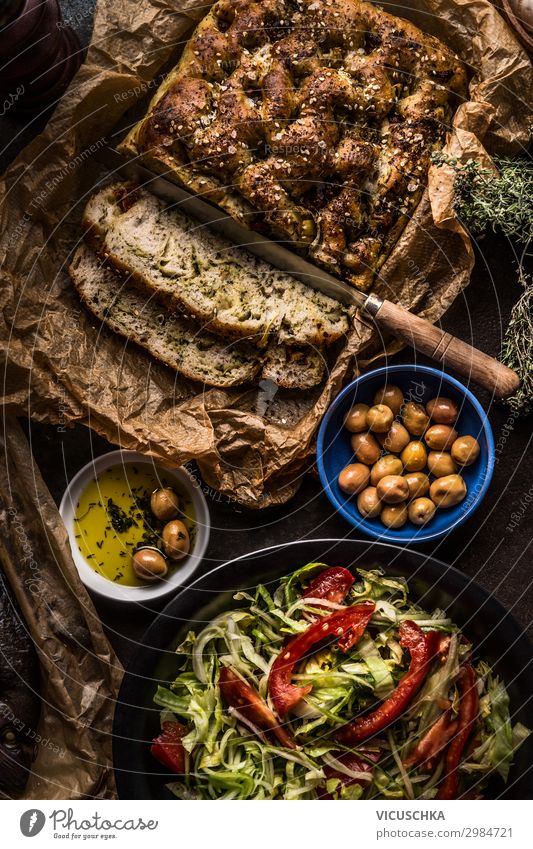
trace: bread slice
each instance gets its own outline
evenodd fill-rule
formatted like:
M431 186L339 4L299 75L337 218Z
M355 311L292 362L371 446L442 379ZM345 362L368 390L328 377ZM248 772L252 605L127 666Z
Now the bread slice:
M297 347L285 345L271 345L268 349L261 375L263 379L270 379L279 386L289 389L298 388L311 388L320 383L324 374L326 363L322 351L305 346Z
M116 267L132 275L137 283L155 296L171 309L190 315L208 325L210 330L233 338L254 336L260 345L270 339L287 344L320 346L334 341L348 331L347 311L342 305L261 261L244 250L232 245L143 190L123 183L107 186L93 195L86 207L83 221L88 242Z
M285 363L293 362L292 368L282 368L284 346L272 346L263 353L259 353L256 348L243 340L235 341L219 339L189 319L169 314L154 297L147 296L111 269L85 244L77 248L69 268L69 274L81 298L91 312L110 329L143 348L158 360L189 379L212 386L226 388L243 384L260 377L272 379L280 385L292 389L307 389L320 382L324 370L323 357L320 351L305 349L286 355Z
M157 359L192 380L219 387L230 387L253 380L262 366L260 358L251 346L243 342L229 344L202 330L192 322L165 313L157 301L130 287L115 273L104 266L96 255L84 244L76 250L68 271L81 298L92 313L114 331L143 347Z

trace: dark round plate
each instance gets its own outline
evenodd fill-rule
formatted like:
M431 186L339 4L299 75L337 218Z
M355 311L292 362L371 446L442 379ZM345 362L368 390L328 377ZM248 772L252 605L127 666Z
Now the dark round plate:
M427 609L444 608L474 643L476 654L488 660L508 686L513 721L531 725L531 701L533 697L533 668L532 645L513 618L502 605L464 574L432 557L386 544L347 539L342 540L304 540L260 550L225 563L200 578L174 598L157 617L144 636L125 673L115 714L113 747L115 772L119 796L123 799L156 799L175 798L164 788L171 775L150 756L149 743L159 731L159 709L151 700L158 683L166 683L175 676L176 660L174 649L188 629L199 627L233 604L232 593L240 589L253 588L257 583L274 584L283 576L310 562L321 561L329 565L358 566L365 568L381 567L389 574L406 576L412 593ZM533 742L532 735L519 749L507 785L494 778L485 795L489 798L533 798Z

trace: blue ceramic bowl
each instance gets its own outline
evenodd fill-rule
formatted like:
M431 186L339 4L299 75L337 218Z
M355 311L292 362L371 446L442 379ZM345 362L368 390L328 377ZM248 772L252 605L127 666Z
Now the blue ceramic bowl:
M325 414L319 431L317 445L317 462L321 483L330 501L340 514L353 526L370 537L399 544L420 543L439 538L464 523L480 504L486 493L492 477L494 465L494 443L490 424L480 404L471 392L457 380L437 369L421 365L396 365L377 369L364 374L347 386L338 396ZM476 462L461 472L467 486L467 494L463 502L451 508L437 510L433 519L425 526L417 526L409 521L400 529L387 529L379 519L364 519L357 509L356 496L350 497L342 492L338 484L338 475L345 466L355 461L350 442L351 434L343 425L344 416L355 403L365 403L372 405L374 393L386 383L397 385L403 390L405 398L422 404L439 395L451 398L458 404L460 411L456 427L460 435L472 435L479 441L481 452Z

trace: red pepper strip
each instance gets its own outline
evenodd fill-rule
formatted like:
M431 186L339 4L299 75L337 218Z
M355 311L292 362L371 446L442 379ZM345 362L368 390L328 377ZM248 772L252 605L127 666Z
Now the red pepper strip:
M346 569L342 567L333 567L325 570L315 577L303 593L303 597L321 598L336 603L342 603L355 580L354 576Z
M186 770L186 753L182 743L182 738L188 733L188 729L183 724L173 721L168 721L163 723L162 728L162 733L152 741L151 754L166 767L178 774L184 774Z
M375 609L375 603L367 601L359 604L338 610L312 624L303 632L292 638L282 650L272 665L268 683L269 693L278 715L283 716L297 704L312 690L312 686L300 687L291 684L291 680L296 664L307 655L317 643L329 637L336 641L344 651L360 639Z
M354 719L340 730L336 736L346 745L353 745L377 733L394 721L404 712L425 679L436 648L436 632L424 633L414 621L403 621L400 626L400 645L409 650L411 657L409 670L400 680L397 686L389 698L384 701L376 710L359 719Z
M364 752L361 749L361 754L364 754L365 760L353 752L332 753L337 760L349 769L355 772L373 773L374 767L381 755L381 750ZM364 786L370 783L362 780L351 777L338 771L332 766L328 765L324 767L324 772L327 780L337 778L345 786L359 785ZM330 800L335 798L333 795L328 793L325 787L318 790L318 798L321 800Z
M468 664L463 667L463 674L461 682L461 696L458 717L458 731L449 746L446 756L446 774L437 795L437 799L453 799L457 797L459 784L457 772L462 753L472 732L479 713L479 698L477 688L476 675L472 666Z
M274 714L260 696L258 692L241 679L234 671L227 667L222 667L219 677L219 686L222 697L227 705L238 709L243 716L263 731L271 731L276 737L281 745L287 748L296 749L296 743L288 732L280 726Z
M447 710L431 727L422 737L408 756L403 762L406 767L428 764L436 759L448 744L450 740L456 733L458 726L457 721L451 721L452 710Z

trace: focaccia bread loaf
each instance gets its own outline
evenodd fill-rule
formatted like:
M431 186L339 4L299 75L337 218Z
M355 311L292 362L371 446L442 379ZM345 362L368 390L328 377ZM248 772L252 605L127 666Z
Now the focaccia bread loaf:
M114 332L141 347L162 363L191 380L215 387L228 388L260 379L270 379L286 389L308 389L321 382L326 363L320 351L307 347L287 349L280 345L274 345L261 352L247 342L222 340L188 319L171 314L152 296L147 296L109 267L86 245L82 244L76 250L69 268L69 274L83 302L95 317Z
M83 221L87 241L116 267L132 275L138 284L153 294L170 309L196 318L214 332L233 338L246 337L263 348L269 340L285 344L323 346L337 340L348 331L347 311L339 303L229 243L144 190L124 183L107 185L91 197L84 212Z
M443 43L408 22L362 0L218 0L193 33L175 70L170 73L152 100L147 117L131 130L121 149L140 157L151 167L174 175L180 183L219 204L247 226L268 227L273 232L298 243L311 259L367 290L420 198L426 184L431 152L441 146L457 102L466 92L466 72L461 62Z

